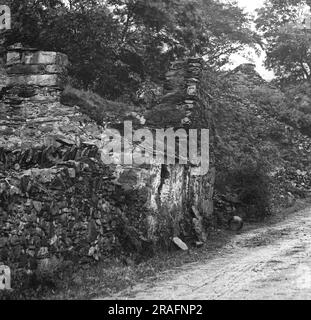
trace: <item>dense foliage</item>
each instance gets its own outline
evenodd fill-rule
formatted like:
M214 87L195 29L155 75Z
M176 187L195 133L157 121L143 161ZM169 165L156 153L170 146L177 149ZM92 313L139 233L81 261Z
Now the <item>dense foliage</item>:
M267 0L262 8L258 9L258 16L256 22L257 27L263 36L264 40L264 47L267 53L266 67L274 70L277 77L284 82L289 82L305 80L311 81L311 54L310 50L311 44L310 4L310 1L289 0L275 1Z
M179 1L123 0L91 1L79 0L63 1L59 0L27 1L7 0L13 14L13 29L6 37L6 45L18 42L41 49L58 51L68 54L72 63L70 73L74 85L94 91L105 98L136 102L135 93L147 81L161 82L163 75L171 61L192 54L205 55L210 65L218 69L227 62L231 54L240 50L246 45L252 45L258 39L249 27L249 17L235 4L224 4L216 0L187 0Z

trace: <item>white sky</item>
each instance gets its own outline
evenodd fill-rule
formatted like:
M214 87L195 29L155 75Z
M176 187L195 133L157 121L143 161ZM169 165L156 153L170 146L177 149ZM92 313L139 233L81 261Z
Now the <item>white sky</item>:
M252 52L246 56L249 56L246 58L241 55L236 54L231 56L231 62L233 66L234 67L235 67L242 63L255 63L257 67L256 70L260 73L263 78L267 80L271 80L274 76L273 72L269 71L264 67L265 54L263 51L260 57L259 57L254 53L256 52ZM255 14L255 10L263 5L264 1L265 0L237 0L238 4L248 12L252 14Z
M241 7L244 7L247 11L252 12L256 11L254 10L256 9L263 5L264 1L265 0L237 0L237 1Z

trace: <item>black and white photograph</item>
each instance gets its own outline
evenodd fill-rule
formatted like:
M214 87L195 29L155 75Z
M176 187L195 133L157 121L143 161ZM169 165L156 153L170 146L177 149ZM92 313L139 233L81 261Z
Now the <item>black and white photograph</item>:
M215 301L311 300L311 0L0 0L0 300L37 300L44 301L93 300L103 304L103 318L131 319L152 316L160 318L207 317L210 309L203 303ZM225 305L218 305L218 312L226 311ZM238 314L243 309L235 308L232 314Z

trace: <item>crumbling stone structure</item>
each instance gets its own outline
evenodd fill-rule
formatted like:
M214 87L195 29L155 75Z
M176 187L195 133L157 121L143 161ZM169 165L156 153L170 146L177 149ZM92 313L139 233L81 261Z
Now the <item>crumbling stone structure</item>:
M66 130L66 122L76 114L74 108L68 108L60 104L60 96L65 83L68 60L67 56L59 53L37 51L20 47L11 47L7 54L6 68L7 78L6 85L2 92L2 97L0 122L1 126L0 135L5 138L1 140L0 145L7 149L32 147L46 145L51 133L57 134L59 130Z
M105 165L100 158L100 143L105 130L82 114L78 108L65 106L60 102L62 91L66 82L66 68L69 62L66 56L59 53L38 51L34 49L15 46L9 49L2 81L0 112L0 260L13 269L32 270L38 268L45 268L58 261L69 260L79 262L90 262L111 254L133 251L145 254L146 248L151 251L154 244L178 236L185 240L193 239L199 243L207 240L207 225L213 211L212 200L215 173L212 167L206 176L193 176L192 171L197 169L190 165L171 165L155 164L140 166ZM174 63L168 74L162 101L154 110L146 112L147 127L155 127L168 108L175 113L174 122L162 122L162 127L189 127L193 118L193 111L200 105L200 76L202 65L200 58Z
M191 225L195 230L196 237L203 242L207 240L207 236L203 221L208 221L212 220L213 208L213 203L212 199L214 190L215 170L213 167L213 158L210 154L210 169L208 174L201 176L199 175L195 176L194 171L198 169L190 163L188 166L182 165L154 165L146 169L141 167L121 168L126 176L129 171L133 182L133 176L136 185L145 188L149 196L148 205L156 215L149 217L151 225L156 225L159 212L166 216L172 213L174 228L174 236L179 236L183 232L189 236L188 232L179 227L184 225L184 220L191 221ZM149 128L172 128L176 130L181 128L188 129L199 129L201 126L200 112L202 107L202 97L200 84L203 66L203 60L200 58L190 58L185 60L173 62L169 70L166 75L166 80L164 86L164 94L159 104L151 110L149 110L143 115L146 119L146 126ZM126 177L122 182L126 182Z

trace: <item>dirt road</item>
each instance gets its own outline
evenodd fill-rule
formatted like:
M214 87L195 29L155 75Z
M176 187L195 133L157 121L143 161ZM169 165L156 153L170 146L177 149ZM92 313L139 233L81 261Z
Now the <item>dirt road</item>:
M215 258L208 260L204 263L189 264L161 275L156 283L144 283L140 284L107 299L190 299L210 299L214 300L231 299L311 299L311 208L299 212L286 220L271 227L262 228L235 236L230 243L223 248Z

